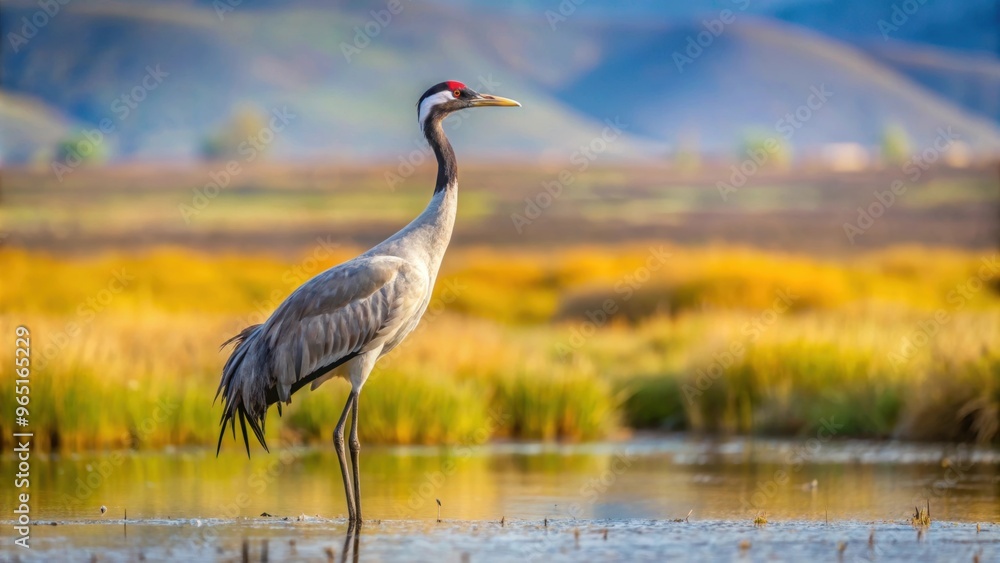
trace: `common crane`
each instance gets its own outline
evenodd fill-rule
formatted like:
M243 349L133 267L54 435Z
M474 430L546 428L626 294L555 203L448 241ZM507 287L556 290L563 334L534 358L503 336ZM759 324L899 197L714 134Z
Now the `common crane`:
M292 394L307 385L313 390L333 376L335 367L351 383L351 391L334 431L333 440L341 469L351 526L361 524L358 423L359 395L377 360L397 346L417 325L430 300L436 278L453 231L458 197L458 172L456 156L442 128L442 122L450 113L467 108L490 106L521 106L514 100L479 93L457 81L445 81L429 88L417 102L418 124L437 158L438 170L434 193L425 210L403 229L360 256L322 272L296 289L262 324L247 327L223 345L236 344L225 365L216 397L222 396L223 410L217 455L228 423L235 435L238 417L248 455L250 451L247 427L267 451L264 435L265 419L270 406L290 403ZM352 419L350 436L351 468L349 472L344 443L344 429L349 412Z

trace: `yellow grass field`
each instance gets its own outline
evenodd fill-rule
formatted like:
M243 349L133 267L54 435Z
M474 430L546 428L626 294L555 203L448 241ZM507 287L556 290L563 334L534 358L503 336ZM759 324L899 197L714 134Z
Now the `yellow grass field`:
M635 243L625 247L577 246L554 253L461 247L448 256L431 305L418 332L377 366L362 398L365 443L455 443L475 437L589 440L645 429L800 436L832 421L840 435L991 442L1000 440L1000 275L996 254L903 246L850 258L824 260L730 246L686 247ZM245 325L261 322L277 303L310 276L356 254L358 249L315 247L289 260L264 255L206 254L163 247L143 254L101 254L74 259L18 249L1 249L0 332L9 336L0 353L0 377L14 379L14 328L24 325L31 331L31 419L40 447L65 450L216 443L221 406L211 403L227 353L218 346ZM266 431L271 442L327 442L346 396L346 384L335 379L314 392L300 392L280 420L274 412ZM12 419L0 419L4 444L9 446ZM13 405L13 386L5 385L0 400ZM227 437L223 447L243 447Z

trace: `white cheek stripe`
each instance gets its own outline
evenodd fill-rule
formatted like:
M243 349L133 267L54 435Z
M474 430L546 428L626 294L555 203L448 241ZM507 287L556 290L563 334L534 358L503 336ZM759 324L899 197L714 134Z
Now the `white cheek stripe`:
M431 110L435 105L455 99L450 91L441 91L426 98L421 102L418 114L418 124L422 130L423 129L424 123Z

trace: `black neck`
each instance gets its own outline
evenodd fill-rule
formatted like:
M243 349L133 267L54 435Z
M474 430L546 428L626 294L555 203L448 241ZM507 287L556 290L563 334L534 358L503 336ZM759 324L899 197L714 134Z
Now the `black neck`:
M434 112L426 120L424 128L424 135L435 153L438 163L438 172L435 187L435 194L457 185L458 167L455 153L442 128L442 122L446 114L438 114Z

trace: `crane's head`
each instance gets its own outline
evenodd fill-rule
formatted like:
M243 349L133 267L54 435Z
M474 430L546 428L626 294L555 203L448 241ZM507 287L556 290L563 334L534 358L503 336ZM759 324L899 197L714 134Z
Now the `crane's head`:
M459 81L446 81L431 87L422 95L417 104L418 118L418 123L422 130L429 119L434 116L438 121L451 112L472 107L497 106L505 106L520 107L520 103L510 99L478 93Z

